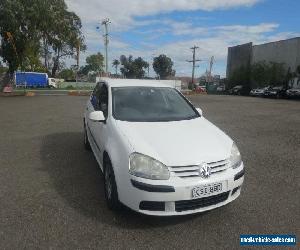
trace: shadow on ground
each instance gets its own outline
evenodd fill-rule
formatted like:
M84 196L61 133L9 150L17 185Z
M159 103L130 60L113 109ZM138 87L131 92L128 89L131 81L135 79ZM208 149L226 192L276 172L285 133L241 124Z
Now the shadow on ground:
M90 217L107 224L128 228L157 227L162 227L179 223L193 219L194 215L175 217L168 217L162 218L142 215L134 212L126 207L117 212L113 212L108 209L105 202L103 188L103 178L102 173L92 153L84 150L81 133L59 133L57 134L50 134L43 138L41 150L40 152L44 170L49 174L51 181L56 192L62 197L66 204L85 216Z

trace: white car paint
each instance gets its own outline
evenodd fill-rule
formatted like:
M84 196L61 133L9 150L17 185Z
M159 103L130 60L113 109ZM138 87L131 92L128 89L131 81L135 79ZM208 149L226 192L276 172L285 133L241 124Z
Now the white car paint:
M111 161L116 181L119 199L121 203L138 212L150 215L166 216L171 215L181 215L201 212L222 206L234 200L239 196L244 179L243 173L239 179L234 180L236 175L244 171L243 161L235 170L230 165L229 160L233 144L232 139L202 116L194 119L168 122L132 122L116 120L112 114L112 87L124 87L141 86L170 88L171 87L155 81L151 81L120 79L107 79L104 84L108 87L108 114L105 122L97 122L97 116L101 120L101 116L97 115L90 99L87 104L84 116L84 120L90 145L100 167L103 171L103 154L107 153ZM138 177L129 173L130 155L136 152L149 156L157 160L167 166L170 172L170 178L166 180L154 180ZM206 206L199 206L195 209L189 209L182 211L176 211L176 202L186 200L186 201L199 200L192 198L192 188L213 183L222 183L223 187L222 193L228 193L228 198L218 203ZM222 166L212 171L223 170L212 174L209 178L195 177L181 177L174 171L175 167L181 167L182 170L192 168L197 174L199 170L199 164L206 162L212 167L218 165ZM133 186L132 181L136 181L147 185L158 186L162 185L174 188L175 192L152 192L142 190ZM141 201L164 202L164 211L157 211L140 209ZM236 193L232 193L236 187Z
M167 85L171 87L173 87L180 91L181 91L182 87L182 82L183 81L174 79L172 80L156 80L156 84L158 83ZM110 81L114 80L118 81L118 79L114 79L107 77L96 77L96 84L97 82L106 81ZM150 79L144 79L143 82L150 82L148 83L152 84L150 83L154 81Z

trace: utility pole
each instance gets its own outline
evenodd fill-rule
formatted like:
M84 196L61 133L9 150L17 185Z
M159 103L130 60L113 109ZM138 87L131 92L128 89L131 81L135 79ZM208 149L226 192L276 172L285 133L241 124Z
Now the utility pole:
M209 74L209 83L213 82L212 81L212 69L214 62L214 56L212 56L210 61Z
M110 24L111 23L109 19L107 18L103 20L101 24L104 25L105 30L105 34L103 35L104 37L105 53L105 71L107 75L108 73L108 46L109 40L108 35L109 37L108 30L108 24Z
M77 44L76 49L77 53L76 60L77 65L76 63L76 71L75 69L76 77L76 83L78 86L78 73L79 69L80 53L80 42L81 41L77 40Z
M194 78L195 74L196 62L203 61L198 59L196 61L196 49L200 48L199 47L195 46L191 48L190 49L192 50L193 54L193 59L191 60L187 60L187 62L192 62L192 84L194 84Z

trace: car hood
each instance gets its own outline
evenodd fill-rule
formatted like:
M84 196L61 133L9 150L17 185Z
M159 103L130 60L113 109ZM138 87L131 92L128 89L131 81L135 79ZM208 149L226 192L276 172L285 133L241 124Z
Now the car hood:
M121 132L128 140L134 152L138 152L153 157L168 166L181 166L199 164L202 162L212 162L226 159L229 157L233 141L223 132L204 118L202 117L190 120L166 122L136 122L116 121L116 125Z

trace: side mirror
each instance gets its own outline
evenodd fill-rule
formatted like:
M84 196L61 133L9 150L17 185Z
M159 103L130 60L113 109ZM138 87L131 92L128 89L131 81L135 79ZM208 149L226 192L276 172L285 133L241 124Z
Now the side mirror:
M94 122L102 122L106 120L104 115L102 111L93 111L95 112L91 112L89 115L89 119Z
M201 108L196 108L196 109L200 116L203 116L203 113Z

